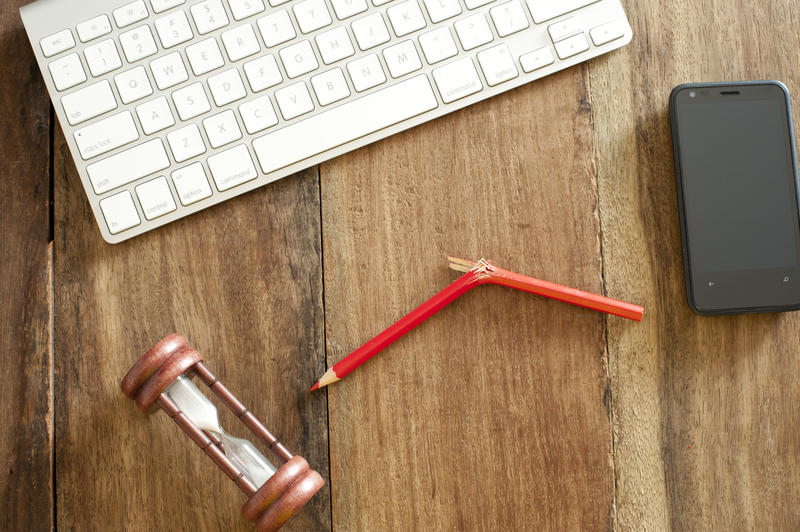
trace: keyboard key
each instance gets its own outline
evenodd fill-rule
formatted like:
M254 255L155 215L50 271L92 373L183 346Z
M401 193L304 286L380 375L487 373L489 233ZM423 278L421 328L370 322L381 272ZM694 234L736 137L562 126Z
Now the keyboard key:
M437 23L460 14L462 11L458 0L423 0L432 22Z
M119 28L123 28L145 19L149 15L143 0L139 0L127 4L113 11L113 16Z
M169 133L167 137L169 144L176 162L180 163L201 154L205 153L206 148L198 127L196 124L191 124L185 127Z
M191 45L186 48L186 54L193 72L196 76L200 76L223 66L224 60L216 39L210 38Z
M531 72L554 63L554 58L550 47L544 47L525 54L520 57L520 63L524 72Z
M238 21L262 12L266 9L262 0L228 0L228 3L231 9L234 19Z
M386 78L377 55L373 53L348 63L347 68L356 91L361 92L386 82Z
M493 2L494 0L465 0L465 4L467 8L471 10Z
M444 103L449 103L478 92L483 88L480 79L471 59L467 56L450 64L434 69L432 73L441 96Z
M367 10L368 6L365 0L331 0L334 11L338 19L342 20L363 12Z
M211 106L208 99L202 83L197 82L174 92L172 97L179 116L181 120L186 121L201 115L211 110Z
M110 84L106 79L102 81L88 86L63 97L61 102L70 125L76 125L101 115L109 111L117 108L117 103Z
M230 24L223 6L221 0L206 0L206 1L196 4L191 7L191 11L198 33L203 35Z
M270 127L278 123L278 119L271 102L268 96L262 96L239 106L239 111L242 117L247 132L252 135Z
M617 21L613 21L595 28L590 31L590 35L595 46L600 46L624 36L625 29L623 25Z
M165 177L160 175L160 177L137 186L135 189L143 212L146 219L151 220L171 212L175 211L177 207Z
M157 86L160 90L164 90L188 80L189 76L187 72L180 54L177 51L172 53L158 58L151 62L150 66Z
M62 31L41 39L40 44L44 57L51 57L57 54L72 48L75 46L75 41L72 32L68 29Z
M281 10L261 18L257 22L258 26L267 47L272 47L295 38L296 34L290 18L286 10Z
M208 165L218 190L224 191L256 178L258 174L246 145L240 145L208 158Z
M177 6L184 4L186 0L150 0L154 13L160 13Z
M282 82L283 80L275 58L272 54L268 54L245 64L244 69L253 92L259 92Z
M145 134L149 135L175 125L175 121L168 103L166 97L162 96L153 100L137 106L136 111Z
M108 191L154 173L165 169L171 165L161 139L154 139L122 152L111 156L98 162L88 165L86 170L96 194L102 194Z
M203 125L207 135L211 147L215 149L235 141L241 138L242 134L233 111L228 110L203 120Z
M109 39L88 47L83 51L90 71L94 77L97 77L121 67L122 63L114 41Z
M124 191L99 201L99 203L110 232L112 234L117 234L132 227L139 225L141 222L130 192Z
M518 77L518 72L509 48L506 44L501 44L482 51L477 54L477 58L483 72L488 85L494 86L514 78Z
M325 106L345 98L351 94L341 68L335 68L324 73L311 77L311 83L320 105Z
M245 24L232 30L222 33L222 40L231 61L234 62L257 53L260 51L260 45L251 24Z
M130 111L125 111L75 131L74 136L83 160L88 160L118 148L139 139L138 131Z
M184 11L176 11L176 12L160 18L155 21L155 26L163 47L167 49L188 41L194 36L187 17Z
M126 58L129 63L133 63L139 60L157 53L157 47L149 26L144 25L124 33L120 34L119 38Z
M539 24L598 1L600 0L527 0L527 2L535 23Z
M346 28L341 26L320 34L315 37L318 49L324 63L329 64L350 56L354 55L354 49Z
M77 32L80 40L85 43L101 36L111 33L112 29L109 17L105 15L104 14L77 25Z
M230 69L208 79L208 83L214 100L217 106L221 107L246 96L246 90L237 69Z
M318 64L313 50L309 41L304 40L280 50L279 54L283 63L287 76L291 79L314 70L318 68Z
M391 0L372 0L373 5L377 6L381 6L387 3L393 1Z
M556 51L560 59L565 59L586 51L589 49L589 45L585 35L581 33L565 40L555 43Z
M184 207L211 196L212 194L204 168L200 162L196 162L184 168L172 172L171 176L179 199Z
M83 66L77 53L74 53L52 62L48 66L55 86L58 91L63 91L83 83L87 78Z
M519 0L513 0L490 9L490 15L501 38L526 28L530 26Z
M425 27L426 23L419 5L416 0L408 0L388 8L387 14L395 34L399 37L406 35Z
M484 14L479 13L458 21L454 25L456 32L464 50L470 50L492 41L493 39L493 34Z
M349 102L280 129L254 140L253 146L263 172L268 173L290 165L433 109L437 107L437 102L426 76L420 75ZM319 135L321 130L332 134Z
M361 50L367 50L374 47L389 41L391 37L380 13L375 13L354 21L351 26L357 42Z
M299 82L280 89L275 92L275 97L282 114L285 120L289 120L313 110L314 106L305 83Z
M433 64L456 55L458 50L449 29L445 26L419 36L419 41L426 59L429 64Z
M323 0L304 0L293 5L293 10L301 32L306 34L331 24L332 20L325 3Z
M577 20L573 17L569 17L549 26L547 28L553 42L557 42L565 39L583 31Z
M412 41L408 40L383 50L383 55L390 73L392 77L397 78L414 71L418 70L423 67L418 54Z
M128 104L153 94L153 90L145 69L142 65L122 73L115 76L114 80L119 94L123 104Z

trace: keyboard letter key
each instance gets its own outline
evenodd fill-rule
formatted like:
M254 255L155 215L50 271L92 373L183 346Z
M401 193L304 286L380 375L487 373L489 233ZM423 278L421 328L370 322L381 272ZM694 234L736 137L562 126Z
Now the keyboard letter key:
M108 191L164 169L171 165L161 139L154 139L90 165L86 167L87 173L92 183L95 193L102 194Z

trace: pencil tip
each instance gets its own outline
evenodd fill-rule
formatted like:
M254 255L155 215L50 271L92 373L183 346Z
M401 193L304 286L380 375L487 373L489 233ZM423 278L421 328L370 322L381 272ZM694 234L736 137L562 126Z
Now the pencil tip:
M310 389L309 391L311 392L316 390L319 389L319 381L313 385Z

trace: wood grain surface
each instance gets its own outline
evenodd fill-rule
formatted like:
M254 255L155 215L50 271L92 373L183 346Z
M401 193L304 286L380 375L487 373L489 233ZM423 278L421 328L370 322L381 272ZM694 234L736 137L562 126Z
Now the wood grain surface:
M786 83L795 98L795 121L797 125L800 93L800 18L795 1L631 2L625 6L636 36L631 45L590 64L607 295L634 299L650 311L641 327L631 328L609 319L608 337L614 411L617 516L620 530L800 530L800 430L797 423L797 406L800 401L800 317L797 313L715 318L694 316L686 304L667 96L673 87L684 82L776 78Z
M53 524L52 443L52 382L50 306L51 292L51 269L49 237L50 172L50 111L49 100L17 12L23 0L7 0L0 9L0 170L0 262L4 270L0 278L0 386L0 530L48 530Z
M472 291L341 381L329 387L334 529L339 530L596 530L611 527L613 488L610 422L604 401L608 380L605 362L603 317L596 312L489 285ZM330 365L450 283L458 274L447 269L447 254L476 259L484 255L504 267L593 291L602 291L600 246L588 86L584 65L438 120L322 165L326 330Z
M800 99L800 16L793 1L623 2L634 30L634 42L620 50L375 144L119 245L105 245L98 231L57 123L52 131L48 100L16 10L23 0L0 4L0 104L3 192L0 197L2 332L0 336L0 530L253 530L239 513L245 498L165 415L143 416L119 390L119 378L151 344L174 329L186 335L218 376L289 447L322 473L328 484L285 529L290 531L477 530L800 530L800 430L797 423L800 322L798 313L703 319L690 313L685 301L667 100L672 86L689 81L771 78L783 80ZM641 325L492 285L472 291L340 382L314 395L305 391L330 366L454 279L445 258L452 254L474 259L485 256L503 267L646 306ZM243 426L224 410L222 424L235 435L247 435ZM52 255L49 246L49 198L55 202Z
M109 246L101 238L60 132L55 142L55 311L56 479L58 527L67 530L252 530L253 525L240 515L246 497L163 412L146 418L119 390L120 378L155 341L175 330L184 334L205 359L208 367L243 401L290 450L305 457L327 480L328 458L326 396L306 394L307 386L324 368L318 177L312 170L122 244ZM330 528L329 483L285 530L322 530ZM222 426L235 436L253 438L242 423L221 406Z

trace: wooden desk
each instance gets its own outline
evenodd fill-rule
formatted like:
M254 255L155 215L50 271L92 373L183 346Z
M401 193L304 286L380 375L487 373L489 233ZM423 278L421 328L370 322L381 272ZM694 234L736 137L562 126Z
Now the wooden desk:
M123 244L107 246L97 231L16 13L21 0L7 0L0 9L2 160L0 321L0 528L14 530L152 530L252 530L239 513L242 496L162 413L145 419L119 391L119 378L150 344L174 329L187 335L223 379L288 446L304 455L326 478L326 487L286 530L711 530L800 528L800 386L800 321L798 313L706 319L693 315L685 304L667 100L671 87L686 81L773 78L783 80L796 95L795 120L800 124L800 14L794 1L625 2L636 37L626 48L368 147ZM639 325L494 286L472 292L325 393L305 393L324 369L452 280L445 255L488 256L505 267L645 305L645 320Z

